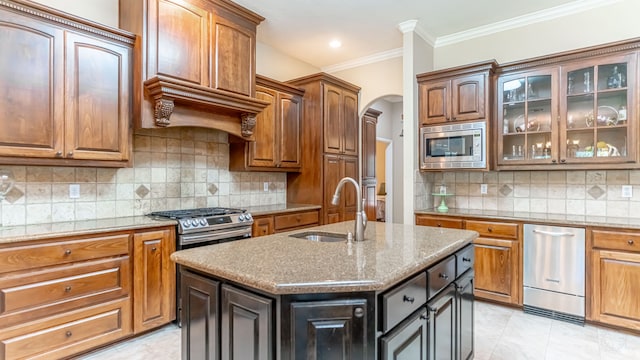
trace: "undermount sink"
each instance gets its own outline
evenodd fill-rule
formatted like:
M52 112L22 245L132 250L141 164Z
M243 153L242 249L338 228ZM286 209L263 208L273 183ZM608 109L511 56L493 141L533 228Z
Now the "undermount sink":
M303 232L290 235L292 237L304 239L312 241L321 242L341 242L347 240L347 235L345 234L334 233L313 231L309 231L307 232Z

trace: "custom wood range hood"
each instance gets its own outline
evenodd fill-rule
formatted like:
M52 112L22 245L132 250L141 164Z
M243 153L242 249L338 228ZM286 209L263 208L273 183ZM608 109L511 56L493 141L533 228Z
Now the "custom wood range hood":
M256 122L256 115L268 106L267 102L255 99L255 65L256 27L264 18L228 0L120 0L120 27L135 33L140 37L136 47L134 91L134 121L137 128L159 128L179 126L193 126L222 130L244 140L254 140L253 132Z

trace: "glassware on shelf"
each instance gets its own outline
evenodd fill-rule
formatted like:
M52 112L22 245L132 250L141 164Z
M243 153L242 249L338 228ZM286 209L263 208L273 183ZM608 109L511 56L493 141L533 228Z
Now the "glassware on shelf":
M627 119L627 110L625 105L621 105L619 109L618 110L618 121L626 121Z
M0 201L2 201L9 192L10 192L14 185L14 178L13 174L10 170L4 169L0 169Z
M607 79L607 88L609 89L614 88L618 88L622 87L622 75L618 70L618 66L614 66L612 72L611 77L610 75Z
M568 78L567 91L567 92L569 95L574 93L575 88L574 87L574 77L570 75Z
M583 85L584 83L584 90L582 90L586 93L591 92L591 87L590 74L587 70L587 72L584 72L584 80Z

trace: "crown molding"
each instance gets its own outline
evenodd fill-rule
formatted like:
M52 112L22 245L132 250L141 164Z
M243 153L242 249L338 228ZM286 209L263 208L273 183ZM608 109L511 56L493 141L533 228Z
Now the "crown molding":
M570 3L516 17L506 20L482 26L437 38L434 47L440 47L500 32L562 17L609 5L624 1L622 0L578 0Z
M418 21L419 20L412 19L414 20L409 20L402 22L398 24L398 29L403 33L414 31L417 25Z
M378 62L390 59L401 57L403 53L402 48L397 48L386 51L377 53L363 57L351 60L344 62L331 65L321 68L321 72L332 73L357 67Z

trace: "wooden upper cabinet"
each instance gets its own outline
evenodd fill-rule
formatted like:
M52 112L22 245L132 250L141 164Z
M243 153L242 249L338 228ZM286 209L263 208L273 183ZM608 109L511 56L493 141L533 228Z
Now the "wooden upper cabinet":
M363 168L362 178L363 182L369 180L376 180L376 129L378 117L383 113L371 108L367 110L362 118L362 170Z
M481 63L417 75L419 98L419 122L420 126L457 121L486 119L490 113L489 108L490 95L489 86L493 72L497 64L493 61Z
M68 158L94 160L112 160L116 161L127 160L129 156L130 119L131 114L129 89L131 85L131 69L130 49L108 42L82 35L69 33L66 37L66 86L68 97L66 104L65 139L65 156Z
M178 126L193 126L219 129L244 140L255 140L256 116L269 104L254 97L256 89L255 68L256 27L264 18L228 0L119 0L120 26L138 35L141 43L136 47L140 70L136 72L134 100L135 123L138 127L147 128Z
M349 155L358 155L358 98L357 94L348 90L329 84L325 84L324 93L325 100L324 105L325 116L324 127L324 152Z
M257 122L255 130L256 138L255 142L244 142L232 141L230 145L230 169L238 171L256 170L261 171L299 171L301 164L301 139L302 103L303 90L262 76L257 76L258 82L255 98L270 103L257 117Z
M207 10L185 1L167 0L148 0L149 12L158 16L148 16L148 32L157 35L148 37L148 49L146 71L148 75L159 74L204 86L210 86L209 65L210 49L208 45L209 41L211 21L211 14Z
M135 35L105 27L41 6L17 3L8 10L9 4L0 4L0 36L3 40L0 44L0 126L3 130L0 136L0 162L11 164L26 164L81 166L126 166L129 158L130 117L131 71Z

